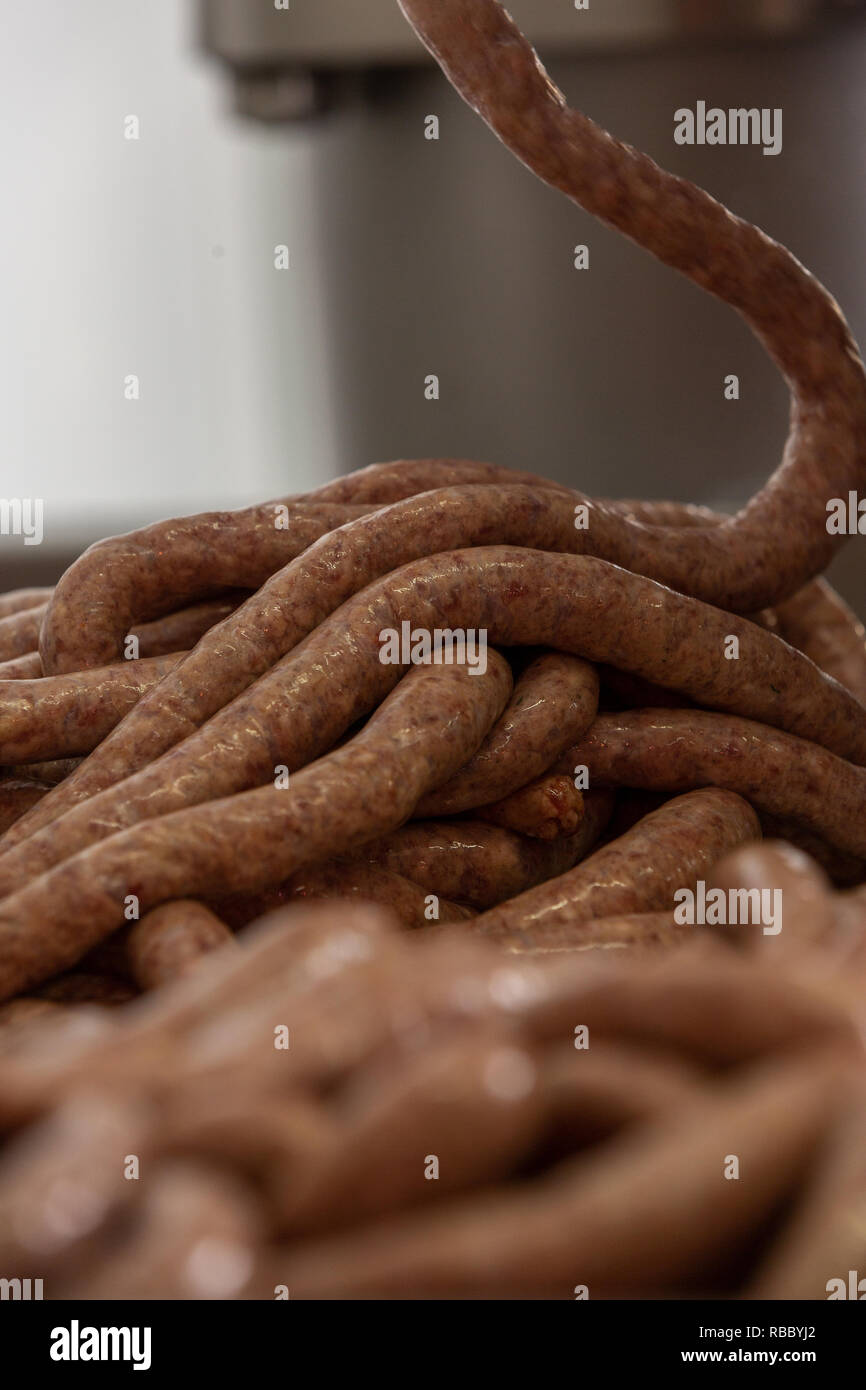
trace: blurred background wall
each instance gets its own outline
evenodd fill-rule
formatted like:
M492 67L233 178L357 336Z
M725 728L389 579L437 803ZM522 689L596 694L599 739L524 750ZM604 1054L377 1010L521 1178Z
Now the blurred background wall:
M736 316L539 184L508 155L390 20L395 0L297 0L277 17L271 0L75 0L45 0L38 6L5 6L0 17L0 160L7 213L0 223L2 495L44 497L46 536L40 548L0 539L3 584L49 580L91 539L172 513L234 505L298 490L377 459L435 455L475 456L554 475L592 494L680 497L732 509L754 490L779 459L787 427L787 394L775 370ZM513 0L512 12L539 36L550 69L574 104L785 242L835 293L861 342L866 341L866 183L863 178L866 54L863 6L760 0L750 6L596 0L581 14L566 0ZM766 158L760 148L676 146L673 112L696 104L783 108L783 153ZM839 585L866 612L866 576L856 541L836 565ZM726 374L740 376L740 401L723 399ZM575 244L589 245L590 270L573 269ZM274 269L274 245L289 245L291 269ZM277 121L238 117L232 106L258 107ZM440 140L424 140L426 115L439 115ZM123 398L127 374L139 375L140 400ZM424 399L427 374L440 377L440 399ZM123 139L126 116L139 117L140 139Z

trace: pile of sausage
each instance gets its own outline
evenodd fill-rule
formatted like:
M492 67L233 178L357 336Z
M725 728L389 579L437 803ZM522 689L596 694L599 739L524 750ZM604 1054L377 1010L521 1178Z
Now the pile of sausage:
M821 575L841 540L827 528L828 504L866 487L866 373L838 305L786 250L569 108L497 0L399 0L455 87L535 173L739 311L778 364L791 391L791 426L782 461L762 490L733 518L678 503L595 500L553 481L483 463L440 459L378 464L300 497L166 522L91 547L51 589L0 595L0 1127L0 1276L50 1277L51 1296L267 1297L372 1294L546 1296L702 1289L817 1298L852 1250L863 1102L859 987L866 958L866 634ZM674 904L703 887L782 894L784 928L688 926ZM486 661L382 661L383 633L484 633ZM722 1171L733 1154L743 1178Z

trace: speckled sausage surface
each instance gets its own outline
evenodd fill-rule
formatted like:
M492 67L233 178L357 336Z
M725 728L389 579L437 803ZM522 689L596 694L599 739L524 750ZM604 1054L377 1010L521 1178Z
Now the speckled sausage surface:
M436 894L431 894L406 876L370 863L354 862L313 866L295 875L287 886L282 900L341 899L370 903L388 908L403 925L410 928L424 927L428 922L457 922L466 920L475 914L469 909Z
M10 845L52 822L74 804L115 783L194 728L220 698L224 658L233 672L261 661L264 647L273 648L276 627L292 647L291 630L319 629L203 731L204 744L188 742L171 765L185 768L182 788L164 765L154 772L153 792L165 808L184 798L209 798L250 783L252 767L269 768L299 719L309 718L309 693L297 707L287 696L286 678L305 681L324 672L330 689L318 719L329 716L336 700L395 669L379 663L380 633L386 630L454 628L485 630L490 644L553 646L593 661L610 662L707 704L812 738L852 761L866 762L866 711L853 697L778 638L745 619L729 615L595 558L504 547L479 547L429 557L387 574L325 621L320 621L321 594L297 592L291 605L279 602L269 609L272 628L246 630L239 620L247 605L212 632L159 688L142 698L131 715L81 767L14 828ZM232 628L237 639L214 649L211 638ZM738 638L739 660L724 659L729 637ZM548 506L539 493L527 502L544 515ZM328 553L337 536L347 541L349 527L324 539ZM331 555L319 589L332 587ZM121 816L137 815L128 795ZM307 565L322 541L295 564ZM353 586L351 567L339 582ZM201 754L219 745L219 759ZM282 586L292 571L291 565L278 577ZM497 496L497 488L480 489L485 497ZM203 660L222 651L219 663ZM362 523L387 516L382 510Z
M255 589L317 538L359 513L353 507L274 502L241 511L208 513L154 524L121 537L104 540L90 547L62 576L36 630L45 674L59 674L111 664L123 655L124 637L137 623L159 617L190 601L228 588Z
M9 681L0 686L0 762L7 764L64 758L88 753L112 730L146 690L154 686L178 663L178 655L172 655L125 662L92 671L26 681Z
M639 789L682 792L709 785L727 788L750 801L757 810L797 821L835 847L866 860L866 769L849 763L815 744L746 719L699 710L641 710L600 715L582 741L564 756L558 770L567 771L577 764L588 767L590 785L635 787Z
M848 606L822 577L812 582L776 609L779 630L783 639L808 656L820 668L836 679L866 705L866 630Z
M387 836L371 841L360 853L359 858L408 876L425 889L484 910L574 866L587 854L603 831L612 811L613 795L601 792L586 796L582 824L574 836L547 842L532 840L513 832L472 820L413 822Z
M11 615L31 609L45 607L54 590L48 587L44 588L31 587L7 592L0 595L0 621Z
M516 681L512 699L474 758L449 782L426 797L416 811L416 817L451 815L500 800L540 776L567 747L588 729L597 710L599 681L594 666L564 653L546 653L532 660ZM565 742L567 728L579 729L572 740Z
M203 957L212 951L234 943L233 934L215 913L199 902L178 899L154 909L134 924L125 941L125 951L129 972L137 985L144 990L154 989L194 970Z
M283 881L305 865L352 849L402 823L435 778L443 781L475 752L512 692L511 671L506 661L491 650L483 676L464 665L415 666L357 736L332 754L298 773L288 789L273 785L156 820L117 835L64 863L8 898L0 911L0 993L4 998L72 964L123 922L130 895L143 913L170 899L258 889Z
M464 929L473 935L495 940L511 951L549 949L566 944L581 944L581 924L594 918L672 909L676 889L691 888L725 853L740 844L760 837L759 821L750 806L734 793L711 787L673 799L573 869L505 902L476 918Z
M0 663L0 681L11 680L30 680L37 679L43 676L42 662L38 652L33 651Z
M583 817L584 806L582 793L577 789L571 776L547 774L499 801L477 808L474 814L476 818L536 839L549 840L576 834Z
M456 89L516 156L537 176L735 309L746 321L779 368L791 392L790 428L782 462L767 484L736 517L698 533L692 528L628 527L632 550L618 562L734 611L754 611L783 600L825 568L843 537L828 535L826 503L832 498L847 498L849 490L866 491L866 375L855 344L837 303L788 251L689 182L663 171L647 156L617 140L568 105L499 0L400 0L402 10Z
M0 779L0 836L4 835L10 826L43 797L48 790L48 785L20 776L10 776L2 775Z
M32 653L38 646L40 629L47 607L43 605L12 613L4 618L0 618L0 660L7 661Z

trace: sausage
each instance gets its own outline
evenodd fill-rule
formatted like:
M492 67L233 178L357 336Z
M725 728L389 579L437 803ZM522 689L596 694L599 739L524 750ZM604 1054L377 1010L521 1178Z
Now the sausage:
M49 789L48 785L22 776L2 776L0 780L0 837L4 834L9 827L44 796Z
M113 666L67 676L46 677L32 681L6 681L0 689L0 760L6 764L58 759L87 753L97 745L135 703L143 691L157 684L178 662L178 654L121 663Z
M280 882L305 865L354 848L402 823L437 776L442 781L472 756L512 692L510 667L496 652L489 652L486 673L475 676L467 665L415 666L353 741L297 774L288 789L272 785L136 826L65 862L7 899L0 912L0 995L6 997L73 964L124 920L127 897L134 896L142 913L172 898L252 890Z
M138 656L144 658L186 651L193 646L206 631L226 617L238 607L241 598L226 597L182 609L134 629L132 633L138 640ZM0 679L35 679L45 674L38 650L0 663ZM126 655L122 650L117 656Z
M112 663L123 654L123 639L135 618L152 617L189 598L232 585L255 589L320 536L369 510L371 506L394 502L432 488L470 482L479 484L523 482L552 491L568 491L550 480L486 464L455 460L423 460L375 465L324 486L303 497L281 499L236 512L207 513L155 524L93 545L63 576L47 607L40 648L47 675ZM112 575L110 588L103 583L106 571Z
M432 459L397 460L369 465L321 486L299 499L311 504L327 503L388 505L423 492L460 485L494 485L525 484L531 487L570 493L566 486L542 476L481 461L437 458Z
M11 591L0 595L0 620L7 618L11 615L32 609L45 607L53 592L52 588L38 588L34 587Z
M199 902L179 899L163 905L144 915L131 929L125 943L125 952L131 976L141 990L150 990L188 973L197 967L204 956L214 950L234 943L233 933L212 911Z
M866 864L863 860L832 847L819 837L811 833L790 819L761 813L760 818L764 838L786 841L818 863L833 884L839 888L849 888L862 883L866 877Z
M420 818L454 814L500 800L541 775L566 748L589 728L598 707L598 677L592 665L563 653L544 653L530 663L516 681L511 701L474 758L444 786L425 797L415 814ZM566 729L578 729L573 738L566 741Z
M296 899L348 899L382 905L390 909L403 925L410 928L422 927L429 921L453 922L466 920L474 915L470 910L435 894L426 894L421 887L404 876L374 865L357 863L316 866L303 870L290 881L283 899L287 902Z
M695 928L677 924L672 911L657 911L611 916L588 920L582 924L578 944L569 944L567 939L550 941L537 947L527 947L527 954L548 954L552 952L604 950L616 955L619 951L626 951L630 956L645 952L654 953L677 948L695 937Z
M751 808L735 793L708 787L670 801L570 871L487 911L465 927L466 932L496 941L514 951L558 948L583 942L582 924L594 918L639 913L673 908L675 890L692 887L726 851L761 835L758 820Z
M778 957L780 951L785 953L829 941L835 930L835 911L829 883L817 865L790 844L766 843L743 846L727 855L713 867L708 880L709 886L727 893L778 892L781 896L781 917L778 933L767 935L760 927L746 924L717 929L737 939L745 938L750 945Z
M791 645L804 653L821 669L836 679L866 705L866 629L824 578L814 581L776 608L780 635Z
M47 610L47 604L11 614L0 620L0 660L6 661L29 654L37 648L42 621Z
M346 725L342 711L350 706L359 717L370 683L381 693L389 670L379 662L380 632L448 627L486 631L488 642L506 645L554 644L594 661L616 660L618 665L710 704L811 738L852 761L866 762L866 715L855 698L771 634L744 619L728 615L594 558L503 547L481 547L428 557L385 576L333 614L302 645L165 761L126 787L121 807L100 807L101 834L140 815L133 798L147 786L146 814L155 815L185 799L213 797L272 775L275 745L292 768L290 750L303 741L298 709L310 710L316 686L323 691L316 728L329 727L330 744ZM305 601L301 585L290 603L269 608L271 628L232 627L249 604L214 631L235 634L232 646L211 647L211 632L159 690L143 697L131 715L77 771L11 830L9 847L53 821L76 802L120 781L190 730L218 704L224 668L244 669L246 686L265 646L273 651L274 628L304 630L317 622L316 600ZM730 635L739 640L739 660L726 660L722 654ZM354 555L349 526L338 534L347 555ZM304 682L297 708L290 692L293 680ZM321 541L295 564L309 564ZM318 587L326 590L335 573L330 568ZM484 498L499 495L496 488L479 489ZM281 586L292 571L291 565L278 578ZM362 523L388 516L382 510ZM60 841L47 862L56 862ZM251 603L262 600L267 584Z
M497 802L479 807L475 813L477 819L538 839L549 840L576 834L583 816L584 806L582 793L575 788L572 776L546 775Z
M765 486L740 513L716 526L660 528L623 522L633 548L617 562L728 609L747 613L782 601L826 567L842 539L827 533L827 502L866 488L862 441L866 433L866 374L850 331L835 301L787 250L689 182L663 171L648 157L618 141L567 104L499 0L400 0L403 12L455 88L515 155L544 181L738 311L780 369L791 393L791 422L782 462ZM508 55L508 62L491 62L492 53Z
M0 663L0 680L36 679L43 676L42 664L38 652L33 651Z
M259 1204L247 1186L228 1174L188 1161L163 1161L142 1185L140 1218L122 1232L123 1239L108 1242L91 1267L83 1262L67 1269L58 1297L92 1300L222 1300L242 1297L254 1265L254 1250L262 1238ZM126 1186L137 1189L141 1184L130 1182Z
M635 1292L645 1285L650 1269L652 1287L667 1286L737 1253L791 1192L818 1147L821 1130L839 1102L839 1066L826 1056L811 1062L786 1060L743 1078L699 1104L665 1115L637 1138L629 1128L593 1153L578 1156L529 1182L494 1189L481 1203L454 1203L448 1209L383 1221L334 1237L278 1250L268 1274L291 1289L293 1298L472 1296L478 1292L503 1298L528 1287L560 1284L570 1294L575 1284L587 1285L591 1297L606 1286ZM724 1183L720 1175L725 1153L737 1153L750 1181Z
M6 771L13 777L24 778L41 782L53 786L66 778L80 765L81 759L75 758L58 759L10 766Z
M284 513L277 510L284 504L272 502L238 512L207 513L156 524L93 545L62 575L42 619L38 645L46 674L53 675L112 664L123 656L124 637L136 623L159 617L189 601L230 588L255 589L315 540L360 511L343 506L287 504Z
M678 793L710 784L734 791L751 802L757 810L797 821L834 847L866 860L866 770L843 760L815 744L746 719L698 710L644 710L600 715L584 739L563 758L555 770L564 772L582 764L588 768L590 785L625 786Z
M819 1159L788 1226L771 1247L742 1294L747 1299L822 1300L833 1298L862 1298L864 1236L861 1218L864 1182L864 1154L866 1150L866 1103L861 1077L853 1078L846 1112L839 1115L825 1139ZM851 1291L850 1270L858 1271L853 1278L858 1290Z

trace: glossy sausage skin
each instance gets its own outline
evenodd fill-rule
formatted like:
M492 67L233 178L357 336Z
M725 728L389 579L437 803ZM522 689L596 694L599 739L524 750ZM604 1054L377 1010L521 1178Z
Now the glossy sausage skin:
M445 785L427 796L415 811L418 818L454 814L498 801L516 791L545 772L562 752L589 728L598 706L598 677L593 666L565 653L546 653L532 660L516 681L511 701L472 761ZM568 728L578 729L573 739L564 742Z
M177 663L179 655L173 655L130 661L92 671L26 681L8 681L0 685L0 762L7 764L65 758L89 753L112 730L146 690L156 685Z
M0 993L5 998L73 963L123 922L132 895L141 914L170 899L259 889L283 881L305 865L356 847L402 823L432 782L448 777L474 753L511 694L511 671L504 659L490 651L485 675L473 675L466 665L415 666L357 736L334 753L298 773L287 789L273 785L152 821L112 837L54 869L7 899L0 911Z
M288 885L283 901L321 899L349 900L375 904L389 909L407 928L422 928L429 922L457 922L466 920L474 915L471 910L436 894L430 894L409 878L378 866L362 863L346 864L333 863L302 870Z
M866 861L866 770L833 755L818 745L746 719L699 710L642 710L600 715L584 739L564 756L557 769L564 772L579 764L588 767L590 785L621 786L678 793L708 785L728 788L750 801L758 811L796 821L834 847Z
M499 801L478 808L475 813L476 818L537 839L551 840L577 833L584 812L583 797L570 775L548 775L538 779Z
M542 884L482 914L464 928L474 936L495 940L512 951L547 949L582 943L582 924L595 918L673 909L675 892L681 888L691 888L723 854L740 844L761 837L756 813L738 796L722 789L709 788L676 798L638 822L629 832L603 847L571 871Z
M319 623L318 630L192 740L151 771L147 805L163 809L223 794L270 775L274 750L298 741L298 715L310 705L309 681L326 678L318 724L328 721L339 702L350 705L349 692L364 689L391 669L379 664L380 633L406 623L427 631L441 627L485 630L489 642L504 645L555 645L593 661L611 661L652 681L679 690L698 701L807 736L853 761L866 762L866 712L852 696L777 638L747 620L728 615L598 559L505 547L479 547L430 557L388 574L321 623L313 599L303 600L303 585L290 605L281 602L268 609L272 623L284 633ZM215 633L234 631L237 637L222 654L233 669L248 655L251 667L274 642L274 631L233 627L248 605L207 636L160 688L141 699L132 714L81 767L14 828L10 845L26 838L73 806L149 762L156 750L190 733L219 696L212 661L201 663ZM139 813L130 799L137 788L130 782L113 824L127 823ZM724 651L730 635L739 641L739 660L725 660ZM303 702L294 707L290 682L303 681ZM349 556L356 554L346 530L341 533ZM326 590L334 577L330 567L320 583ZM355 570L342 568L343 580L351 585ZM185 770L180 788L171 768ZM318 546L296 563L307 565ZM548 512L538 496L530 506ZM324 548L332 564L330 536ZM479 489L489 499L498 489ZM363 523L386 516L382 510ZM218 760L207 751L219 746Z
M190 972L197 967L203 957L211 951L234 943L233 934L215 913L199 902L179 899L165 904L144 915L131 929L125 943L125 951L129 972L137 985L144 990L154 989Z

